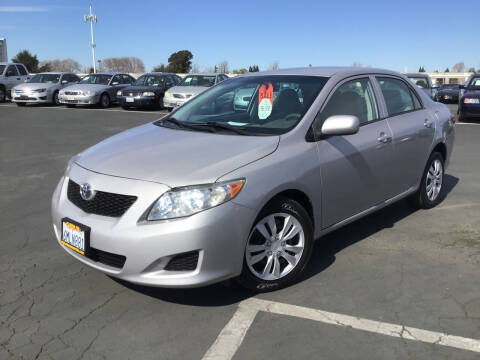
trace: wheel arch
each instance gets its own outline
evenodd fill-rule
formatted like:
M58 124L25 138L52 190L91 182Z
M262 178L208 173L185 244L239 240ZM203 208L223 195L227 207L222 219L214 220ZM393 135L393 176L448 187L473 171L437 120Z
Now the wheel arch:
M447 147L445 143L443 142L438 142L434 147L431 153L438 152L441 154L445 162L447 159Z

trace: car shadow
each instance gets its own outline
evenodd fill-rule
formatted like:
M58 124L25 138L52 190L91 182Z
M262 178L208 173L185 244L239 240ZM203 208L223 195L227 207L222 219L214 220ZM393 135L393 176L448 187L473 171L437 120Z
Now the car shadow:
M415 213L417 209L413 208L408 201L404 199L328 234L316 241L309 264L299 278L297 283L307 280L323 271L334 263L336 259L336 255L344 249L386 228L393 228L397 222ZM111 277L112 280L133 291L164 301L186 305L197 306L224 306L233 304L254 296L255 292L249 291L241 287L231 280L204 287L191 289L157 288L133 284L122 280ZM444 188L442 200L448 195L459 182L457 177L445 174L444 179Z

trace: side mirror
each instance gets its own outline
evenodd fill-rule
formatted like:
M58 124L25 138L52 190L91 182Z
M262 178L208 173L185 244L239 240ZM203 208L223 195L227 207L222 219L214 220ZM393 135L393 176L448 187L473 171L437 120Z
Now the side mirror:
M360 123L358 117L350 115L335 115L326 119L321 129L321 136L349 135L357 133L359 131Z
M460 84L459 89L466 89L466 86L465 85L461 85Z
M119 82L113 82L112 85L115 85L113 86L118 85L119 85Z
M62 82L62 84L66 84L69 82L66 80L62 80L61 84Z

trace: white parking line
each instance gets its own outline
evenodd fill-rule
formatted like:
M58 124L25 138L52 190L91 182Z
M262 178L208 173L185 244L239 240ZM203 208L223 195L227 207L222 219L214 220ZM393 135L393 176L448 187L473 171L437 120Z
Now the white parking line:
M207 351L202 360L222 359L227 360L232 358L240 346L258 311L262 311L276 314L296 317L320 322L328 324L360 330L393 337L456 348L480 353L480 340L462 337L395 324L314 309L253 298L241 302L233 317L220 333L213 345Z
M471 123L461 122L457 122L456 125L467 125L480 126L480 123Z

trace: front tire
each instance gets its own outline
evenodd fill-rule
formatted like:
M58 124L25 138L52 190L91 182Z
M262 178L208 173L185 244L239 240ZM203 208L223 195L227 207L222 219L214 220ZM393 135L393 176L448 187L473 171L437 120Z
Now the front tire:
M52 98L52 104L56 106L60 105L59 97L57 96L59 96L59 92L57 91L55 91Z
M110 98L108 94L104 93L105 94L102 94L100 98L100 102L99 103L102 108L108 108L110 105Z
M242 286L257 292L268 292L288 286L296 280L307 264L312 252L313 244L313 226L310 217L305 209L297 201L282 197L274 200L263 209L257 218L248 238L244 254L243 269L238 281Z
M410 198L415 206L422 209L429 209L435 207L440 202L442 198L441 194L443 189L444 167L445 160L439 152L433 152L428 160L427 165L424 171L419 190Z
M4 102L6 99L6 91L4 87L2 86L0 86L0 103Z
M26 103L24 102L16 102L16 105L20 107L22 107L26 105Z

